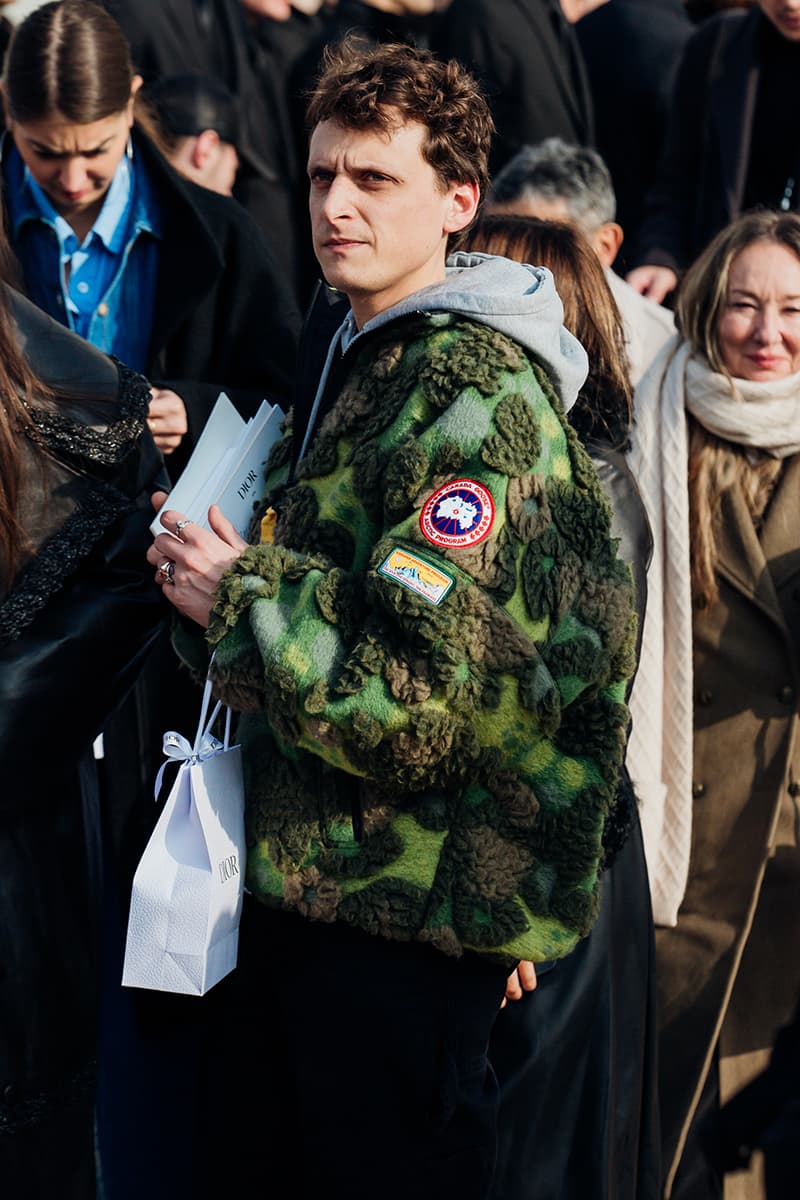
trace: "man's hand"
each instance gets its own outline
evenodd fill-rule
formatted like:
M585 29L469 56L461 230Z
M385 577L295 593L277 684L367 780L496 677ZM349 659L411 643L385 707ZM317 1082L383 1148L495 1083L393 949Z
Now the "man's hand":
M534 962L521 961L513 972L508 976L505 995L501 1004L501 1009L506 1006L508 1000L520 1000L524 991L534 991L537 986L537 980Z
M160 519L170 532L158 535L147 553L147 560L156 569L156 581L162 586L165 596L183 615L207 627L217 585L225 570L249 547L215 504L209 510L209 519L213 532L202 529L173 510L165 510ZM157 512L168 498L165 492L157 492L150 498Z
M647 265L637 268L628 273L626 280L635 291L659 304L663 302L666 296L675 289L678 283L678 278L675 272L667 267Z
M165 456L177 449L188 430L188 421L186 409L183 400L173 390L153 387L151 391L151 399L148 412L148 423L156 445Z

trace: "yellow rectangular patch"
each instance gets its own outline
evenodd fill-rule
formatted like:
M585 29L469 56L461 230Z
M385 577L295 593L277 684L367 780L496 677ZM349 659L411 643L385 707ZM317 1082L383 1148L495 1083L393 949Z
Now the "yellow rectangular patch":
M378 573L401 584L433 604L438 606L450 591L455 581L455 577L446 572L435 567L421 557L399 547L395 547L379 567Z

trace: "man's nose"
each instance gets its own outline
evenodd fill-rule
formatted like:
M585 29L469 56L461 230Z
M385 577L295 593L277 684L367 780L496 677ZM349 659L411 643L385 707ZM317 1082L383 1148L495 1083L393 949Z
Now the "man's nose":
M355 190L351 182L345 176L336 176L330 183L326 191L323 207L323 213L330 221L338 218L352 214L354 203Z

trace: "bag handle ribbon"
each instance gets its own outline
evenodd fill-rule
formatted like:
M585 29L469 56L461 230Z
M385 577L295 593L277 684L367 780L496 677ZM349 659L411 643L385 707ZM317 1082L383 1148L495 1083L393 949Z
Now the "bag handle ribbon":
M224 740L220 741L211 734L211 729L222 707L222 702L218 701L208 717L211 698L212 682L209 674L206 680L201 709L200 718L193 745L185 736L174 730L166 731L163 736L162 751L167 758L158 771L154 789L154 799L158 799L163 781L164 771L174 762L187 763L191 765L204 761L218 753L229 749L231 720L231 710L227 707ZM209 671L213 658L213 654L209 664Z

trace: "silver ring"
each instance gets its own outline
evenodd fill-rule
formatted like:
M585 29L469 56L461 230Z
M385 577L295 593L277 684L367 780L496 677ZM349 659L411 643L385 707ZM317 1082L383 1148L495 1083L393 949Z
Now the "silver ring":
M174 575L175 565L174 561L168 559L159 565L158 571L161 576L164 583L174 584Z
M189 519L184 519L176 522L175 531L177 535L180 535L182 530L188 525L193 524Z

